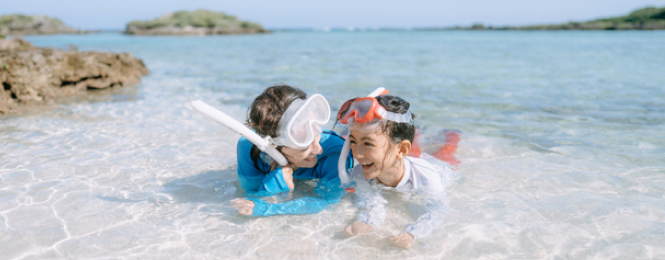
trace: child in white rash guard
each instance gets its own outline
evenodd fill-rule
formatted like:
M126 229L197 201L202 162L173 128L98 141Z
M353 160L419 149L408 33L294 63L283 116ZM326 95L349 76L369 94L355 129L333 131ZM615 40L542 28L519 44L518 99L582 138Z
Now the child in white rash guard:
M420 216L415 223L408 225L401 234L389 238L391 244L408 249L415 240L430 234L433 229L439 227L444 221L447 209L442 172L443 168L436 167L423 159L408 156L415 134L415 128L412 122L413 117L409 109L409 103L398 97L385 95L383 96L353 99L346 102L342 106L337 118L341 123L349 125L350 133L349 137L353 156L360 163L353 169L352 179L356 184L356 204L359 209L356 221L342 230L346 235L353 236L372 231L386 219L385 207L389 203L381 194L387 190L394 190L410 200L418 199L418 203L426 207L426 213Z

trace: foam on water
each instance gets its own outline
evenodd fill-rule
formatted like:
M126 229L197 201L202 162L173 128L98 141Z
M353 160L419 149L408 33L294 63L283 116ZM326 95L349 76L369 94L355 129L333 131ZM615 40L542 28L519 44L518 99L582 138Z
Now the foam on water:
M139 86L101 91L68 100L0 120L0 259L39 259L60 258L89 259L208 259L217 258L252 259L341 259L346 258L433 259L660 259L665 258L665 157L665 89L665 70L661 64L665 56L662 32L388 32L324 33L320 32L220 37L132 37L113 34L27 37L34 45L63 47L76 43L80 50L125 51L145 60L151 72ZM451 208L443 225L405 251L390 246L385 237L397 234L418 216L398 202L388 207L388 220L374 233L347 239L339 231L354 220L356 211L350 194L320 214L255 218L240 217L227 201L244 195L237 183L235 145L239 136L183 106L188 97L199 98L242 121L251 100L268 85L284 82L301 87L308 93L323 93L335 111L346 98L360 96L382 85L410 102L425 135L434 138L444 128L463 132L457 156L462 162L446 191ZM310 196L313 183L301 182L295 196Z

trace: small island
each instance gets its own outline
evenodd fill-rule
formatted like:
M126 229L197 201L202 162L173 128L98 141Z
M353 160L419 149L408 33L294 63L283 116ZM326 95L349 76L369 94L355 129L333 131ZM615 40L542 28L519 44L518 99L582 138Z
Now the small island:
M466 30L665 30L665 7L661 8L653 7L648 7L636 10L627 15L623 16L599 19L583 22L570 22L562 24L544 25L521 26L511 27L500 27L488 26L481 24L475 24L470 27L455 27L451 29Z
M23 35L46 34L69 34L86 33L86 31L79 30L66 25L65 23L58 19L45 16L37 15L31 16L19 14L12 14L0 16L0 35Z
M252 22L239 20L237 17L220 12L214 12L206 10L198 10L194 11L180 11L164 15L156 19L148 21L133 21L127 24L125 33L132 35L209 35L232 34L247 34L268 33L269 31L264 29L261 25Z

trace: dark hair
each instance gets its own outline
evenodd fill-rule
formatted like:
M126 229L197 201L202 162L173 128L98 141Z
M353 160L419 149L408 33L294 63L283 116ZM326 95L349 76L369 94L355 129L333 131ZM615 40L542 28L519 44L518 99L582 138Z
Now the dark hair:
M402 140L408 140L413 143L415 135L415 126L411 123L400 123L392 121L387 121L383 129L383 132L390 137L391 140L398 142ZM410 104L402 98L396 96L386 95L376 97L376 99L380 105L384 107L387 111L402 114L409 112ZM412 119L415 119L415 114L412 113Z
M306 93L299 89L286 85L276 85L267 88L258 96L257 96L248 109L247 120L247 125L256 131L259 135L275 137L277 136L277 128L280 120L284 112L295 99L306 99L307 97Z
M267 88L258 96L255 99L250 106L247 113L247 125L262 136L267 136L276 137L278 125L284 113L290 104L296 99L306 99L307 95L303 90L286 85L276 85ZM250 152L250 156L254 164L255 168L264 173L270 172L259 167L258 163L261 152L256 145L253 145ZM281 146L277 149L281 151Z

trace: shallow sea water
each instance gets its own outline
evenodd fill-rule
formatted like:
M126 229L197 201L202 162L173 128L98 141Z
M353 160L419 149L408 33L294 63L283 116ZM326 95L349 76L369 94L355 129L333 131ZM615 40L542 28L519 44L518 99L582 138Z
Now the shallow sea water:
M25 37L35 45L67 49L72 44L82 50L128 52L144 60L151 72L139 85L95 92L0 119L0 259L484 259L665 259L665 65L665 32L399 32L282 32L265 35L202 37L133 37L116 34L41 36ZM327 97L334 113L345 99L364 95L380 85L411 102L424 136L434 138L444 129L460 130L458 178L446 189L451 208L443 225L406 251L391 247L385 238L398 233L416 217L398 202L388 208L389 218L375 233L346 239L339 231L353 221L356 210L349 195L319 214L254 218L241 217L229 206L229 200L244 195L237 182L235 144L239 136L182 106L189 96L199 98L242 121L251 100L267 86L284 82ZM295 196L310 196L312 182L302 182Z

